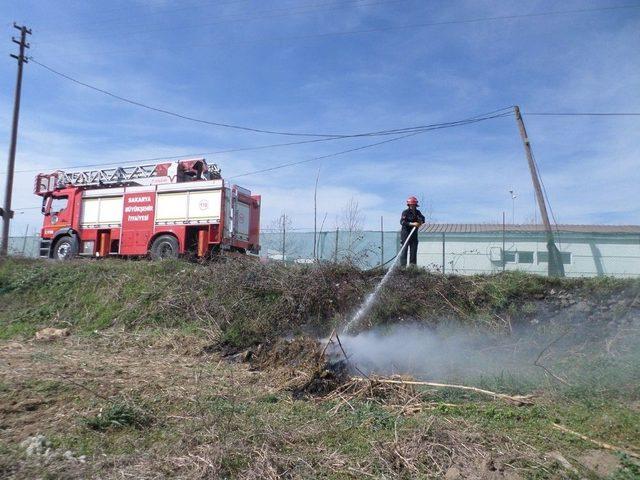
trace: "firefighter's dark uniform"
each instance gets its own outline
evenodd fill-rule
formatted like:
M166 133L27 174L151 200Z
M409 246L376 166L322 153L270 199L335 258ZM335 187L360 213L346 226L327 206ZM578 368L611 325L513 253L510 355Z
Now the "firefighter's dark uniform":
M413 227L409 224L415 222L425 223L425 216L416 207L415 211L410 208L408 208L402 212L400 224L402 225L401 236L401 245L404 245L405 242ZM415 265L417 262L418 232L416 231L410 238L406 249L402 253L400 260L401 264L403 267L407 265L407 254L409 250L409 263Z

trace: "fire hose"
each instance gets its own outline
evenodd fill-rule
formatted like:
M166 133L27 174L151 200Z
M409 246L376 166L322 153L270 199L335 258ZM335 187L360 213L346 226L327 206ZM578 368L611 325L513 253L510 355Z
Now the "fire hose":
M407 246L408 241L409 241L413 234L417 231L418 227L419 226L414 226L407 237L402 244L402 246L396 255L395 255L385 262L381 264L366 270L367 271L372 271L385 266L396 259L402 252Z

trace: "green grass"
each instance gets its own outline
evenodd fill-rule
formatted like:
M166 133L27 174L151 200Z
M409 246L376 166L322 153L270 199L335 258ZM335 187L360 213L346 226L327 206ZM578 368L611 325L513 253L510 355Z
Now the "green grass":
M147 410L139 406L128 403L114 402L104 407L96 414L83 419L84 423L90 428L94 430L101 431L126 427L142 428L146 427L152 423L152 417Z
M250 260L236 260L203 265L179 261L164 261L82 260L58 263L39 260L9 260L0 261L0 338L31 337L37 329L47 326L68 326L76 333L89 333L116 326L132 329L194 326L222 331L222 340L231 346L245 347L275 336L310 331L327 334L336 323L348 317L380 278L380 272L363 272L345 265L263 265ZM491 276L458 277L433 274L417 269L410 269L394 276L371 314L370 323L381 325L393 323L400 317L417 319L428 324L448 318L490 328L505 329L494 314L525 319L535 315L539 299L548 297L551 291L563 290L597 299L612 293L625 291L632 296L640 293L640 280L597 279L552 279L520 272L509 272Z

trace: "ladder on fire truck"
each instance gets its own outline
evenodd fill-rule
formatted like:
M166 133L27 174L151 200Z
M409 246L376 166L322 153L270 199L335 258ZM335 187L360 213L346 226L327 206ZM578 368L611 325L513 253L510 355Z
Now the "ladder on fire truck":
M148 185L154 183L153 179L167 178L169 183L173 183L178 177L180 164L196 162L202 162L206 169L207 175L205 179L221 179L221 172L218 166L214 164L206 164L204 159L196 160L126 166L75 171L70 172L59 170L50 174L39 174L36 179L35 194L42 194L59 188L70 187L102 187Z
M165 175L158 175L158 164L148 164L125 167L106 168L72 172L58 171L58 182L59 186L93 186L121 184L137 184L136 180L151 178Z

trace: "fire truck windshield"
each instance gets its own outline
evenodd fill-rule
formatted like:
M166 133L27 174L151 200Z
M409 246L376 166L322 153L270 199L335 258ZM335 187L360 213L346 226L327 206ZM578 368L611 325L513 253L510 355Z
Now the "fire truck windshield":
M60 212L66 208L68 203L68 196L64 196L60 197L51 197L47 207L45 211L45 215L56 214Z

